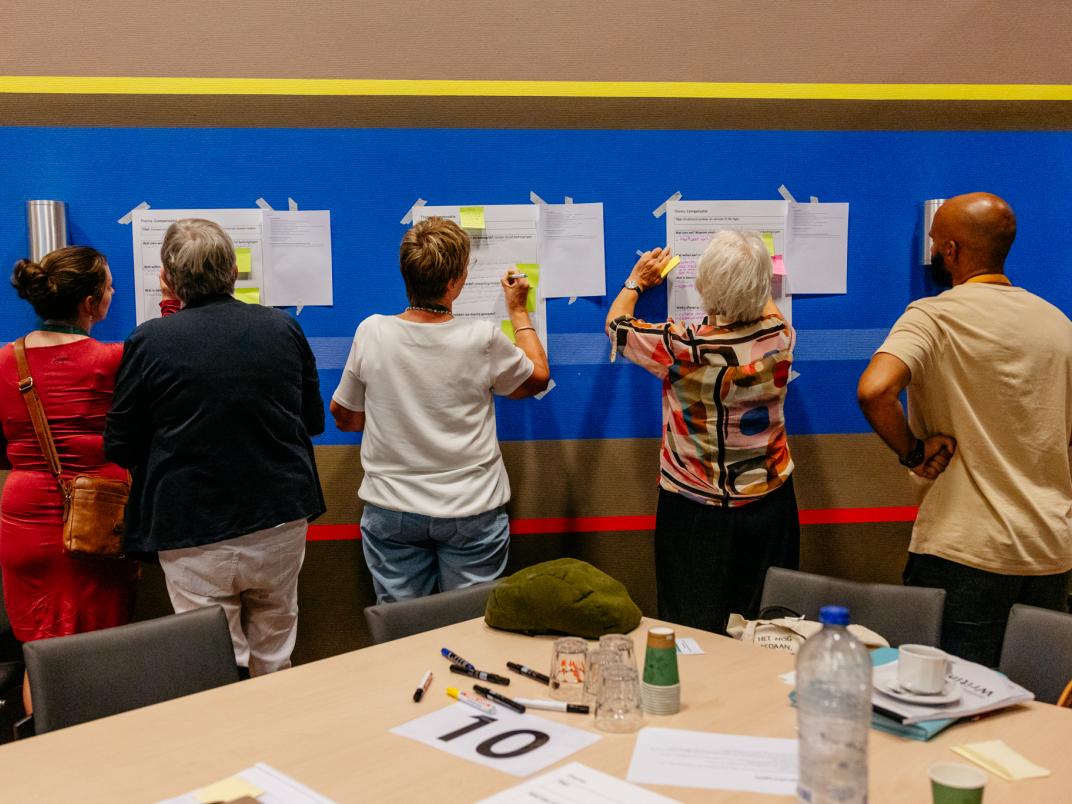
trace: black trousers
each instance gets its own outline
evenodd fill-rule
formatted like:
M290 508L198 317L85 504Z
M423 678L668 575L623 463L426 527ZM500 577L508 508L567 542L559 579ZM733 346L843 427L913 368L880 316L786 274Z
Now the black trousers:
M798 512L791 478L778 489L753 503L736 508L705 505L660 488L654 541L659 618L724 635L729 614L736 612L753 619L757 614L766 570L772 566L798 569L800 534Z
M998 665L1007 621L1012 605L1019 603L1065 612L1067 608L1071 572L1042 576L1017 576L992 573L931 555L910 553L903 576L906 585L945 589L946 594L941 643L942 649L958 657L992 667Z

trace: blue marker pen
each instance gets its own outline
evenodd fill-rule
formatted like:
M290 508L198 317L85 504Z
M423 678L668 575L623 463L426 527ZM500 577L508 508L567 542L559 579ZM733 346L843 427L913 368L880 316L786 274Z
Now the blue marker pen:
M445 647L441 649L441 654L452 663L469 670L476 670L475 666Z

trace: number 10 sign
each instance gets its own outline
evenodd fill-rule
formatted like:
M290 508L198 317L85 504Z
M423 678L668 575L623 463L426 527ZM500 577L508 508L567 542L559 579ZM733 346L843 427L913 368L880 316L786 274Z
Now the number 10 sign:
M459 757L521 777L547 767L601 739L599 735L539 717L514 713L500 706L496 715L477 714L471 707L458 703L421 717L392 729L392 733L413 739Z

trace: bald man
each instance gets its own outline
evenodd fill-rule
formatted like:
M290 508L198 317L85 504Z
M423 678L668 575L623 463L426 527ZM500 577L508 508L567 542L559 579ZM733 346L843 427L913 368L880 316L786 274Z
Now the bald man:
M932 225L932 276L951 290L911 303L872 359L858 385L858 402L873 428L925 488L913 531L904 578L907 585L943 588L947 591L942 647L954 655L991 666L997 665L1009 610L1015 602L1066 611L1072 561L1072 323L1058 308L1011 283L1004 273L1004 263L1016 233L1016 219L1007 202L991 194L975 193L948 199L937 212ZM898 395L909 389L909 414L907 420Z

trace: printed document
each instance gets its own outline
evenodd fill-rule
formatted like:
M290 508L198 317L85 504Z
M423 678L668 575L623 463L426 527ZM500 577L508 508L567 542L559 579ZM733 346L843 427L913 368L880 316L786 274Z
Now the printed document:
M736 790L779 795L794 795L796 790L798 741L794 739L767 738L662 728L644 728L638 734L627 778L630 782L711 789Z
M603 204L598 203L539 205L539 248L544 298L563 297L604 296L606 292Z
M666 211L666 241L673 253L681 258L681 262L667 279L668 316L678 322L697 324L707 313L695 288L696 263L714 234L722 230L753 231L759 232L772 256L785 255L787 214L788 204L784 201L676 201L668 204ZM772 296L787 321L791 322L791 298L784 276L775 276L772 282ZM790 275L793 267L786 261Z
M671 804L674 800L650 791L589 767L577 762L573 762L482 800L476 804L593 804Z
M474 318L492 321L502 326L509 319L500 281L507 270L517 266L526 273L533 290L530 294L529 313L539 338L547 349L546 306L542 290L538 242L539 208L536 204L474 207L446 206L423 206L414 211L414 223L433 217L447 218L463 226L462 210L482 210L482 221L473 213L466 214L466 222L484 224L484 228L467 229L471 242L469 274L462 292L452 305L455 318Z

